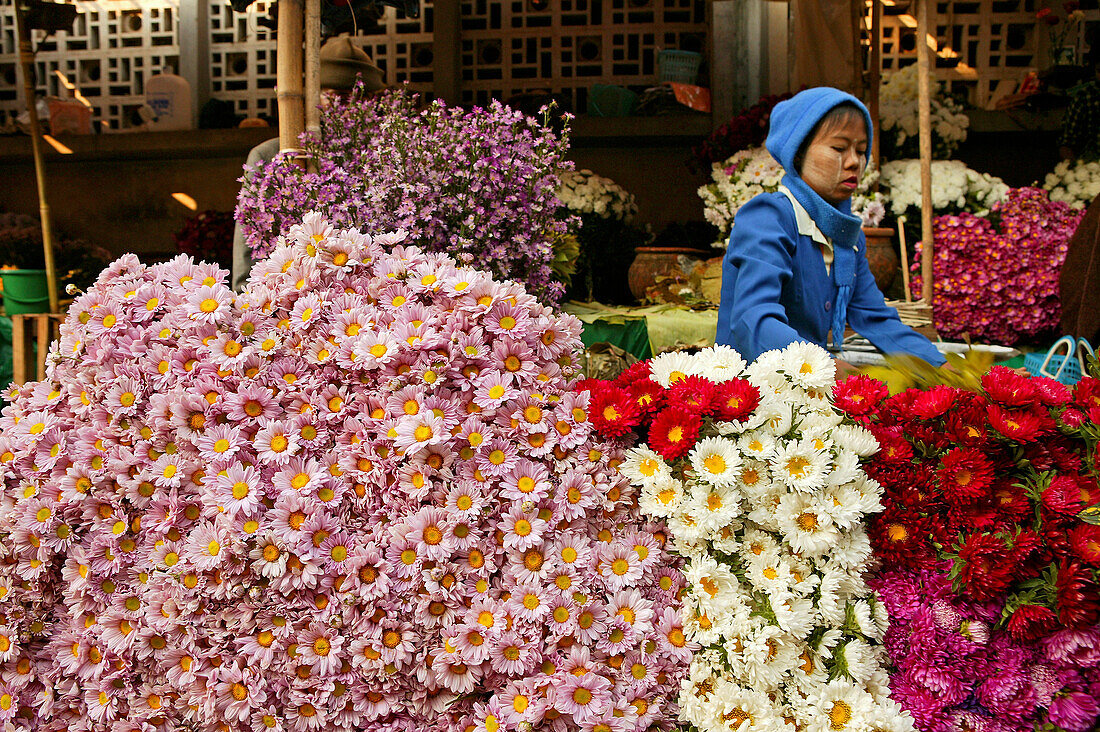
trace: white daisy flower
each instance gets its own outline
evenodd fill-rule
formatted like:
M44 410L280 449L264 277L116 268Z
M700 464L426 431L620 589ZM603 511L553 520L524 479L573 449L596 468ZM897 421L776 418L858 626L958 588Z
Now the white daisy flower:
M769 533L755 529L750 529L745 532L743 539L740 553L743 561L747 564L757 557L764 555L773 555L778 556L780 549L778 541Z
M789 595L781 598L772 598L771 607L773 613L779 626L794 638L803 638L808 636L818 623L819 619L811 599Z
M823 507L834 523L844 530L850 529L861 521L863 517L861 494L850 484L844 485L828 485L823 493L824 497Z
M718 563L713 557L708 555L691 561L684 569L684 577L691 592L703 609L715 612L737 600L740 582L727 565Z
M746 576L756 588L763 590L773 597L780 598L792 594L794 580L790 567L781 553L777 551L762 553L758 555L750 553L744 566Z
M651 485L663 479L672 479L671 469L660 454L643 445L627 451L624 461L619 467L619 471L636 486L644 486Z
M743 521L739 519L735 519L721 527L712 533L710 540L711 547L714 551L732 555L738 553L741 545L738 535L742 530L744 525Z
M859 599L848 603L848 612L853 620L860 633L867 637L872 638L876 635L878 629L873 620L871 606L867 599Z
M767 692L777 688L797 659L799 653L798 640L777 626L768 624L757 628L745 638L742 657L745 667L743 676L751 688Z
M745 368L743 375L747 378L764 393L773 393L777 390L785 390L789 388L789 383L780 371L782 360L782 350L772 350L762 354L752 363Z
M869 538L866 531L861 524L856 524L851 530L844 532L834 546L831 555L831 559L836 565L854 572L862 572L870 558L872 551Z
M915 725L910 713L885 694L881 695L873 694L877 705L869 716L870 732L913 732ZM880 669L878 672L885 676L885 672Z
M797 420L796 428L803 438L817 438L831 441L832 431L838 426L843 423L844 417L830 407L823 411L809 408L802 404Z
M833 428L832 436L837 445L844 449L852 451L861 458L867 458L873 456L879 450L879 443L870 431L860 426L843 424Z
M871 636L877 639L881 639L885 634L889 626L889 615L885 605L876 594L868 599L872 619L876 627L876 633Z
M858 491L861 497L861 510L866 514L872 514L881 512L884 508L881 501L884 494L884 490L878 482L861 472L857 477L853 484L854 488Z
M774 487L771 480L767 462L749 459L744 461L739 472L737 485L750 501L755 504L772 496Z
M830 455L824 451L815 449L809 440L779 442L772 457L769 461L773 479L797 491L810 492L824 487L828 476L832 469Z
M738 441L738 448L743 455L760 460L768 460L774 453L777 443L774 435L763 429L756 429L742 434Z
M719 437L708 437L699 441L689 454L690 461L695 474L701 481L718 486L731 486L736 484L742 462L741 455L734 441Z
M706 540L708 532L706 527L695 514L685 510L687 505L681 505L681 508L666 519L671 533L679 539L684 541L696 543Z
M654 480L644 486L639 499L639 506L644 513L655 517L668 519L678 512L684 502L685 497L683 484L676 478L669 476Z
M799 654L792 669L792 680L795 687L802 695L811 696L820 693L820 689L828 680L828 674L825 664L824 659L807 645L801 644Z
M811 729L833 732L863 732L870 728L870 719L874 709L874 701L870 694L854 683L843 679L835 679L822 688L814 703L815 711Z
M781 368L791 382L804 389L822 389L831 386L835 380L836 370L835 361L826 350L817 345L803 342L794 342L782 350Z
M742 514L740 493L730 486L700 484L695 486L692 490L690 499L685 503L685 510L698 518L706 533L706 539L711 540L716 532Z
M780 397L768 397L762 399L757 411L764 417L762 428L774 436L783 436L788 434L792 428L794 413L792 403Z
M745 688L734 684L722 683L714 713L719 719L718 728L732 732L772 732L782 728L782 720L775 716L774 707L767 695L757 690Z
M827 484L838 486L853 483L863 474L859 462L859 458L853 451L842 449L834 452L833 463L833 469L826 479Z
M837 647L833 653L835 666L845 670L848 676L855 682L862 685L870 675L876 665L874 655L870 646L864 641L858 638L850 638L847 642Z
M826 511L822 510L820 496L795 493L788 493L781 498L775 512L775 517L784 538L794 551L805 553L812 556L820 556L832 549L840 539L840 533Z
M745 368L746 362L737 351L727 345L718 345L705 349L696 354L696 358L705 377L717 383L723 383L739 376Z
M669 352L655 357L650 361L651 371L650 378L666 388L690 375L702 375L701 363L696 360L692 355L680 352Z

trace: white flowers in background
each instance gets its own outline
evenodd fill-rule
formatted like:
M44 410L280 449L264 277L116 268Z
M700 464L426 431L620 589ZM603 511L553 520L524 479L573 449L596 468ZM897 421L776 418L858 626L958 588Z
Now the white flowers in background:
M885 149L895 151L893 157L909 157L917 154L918 136L918 72L916 63L887 75L880 88L879 108L880 122ZM969 118L959 103L947 95L943 95L940 83L933 78L931 82L931 120L933 136L933 156L937 158L948 158L966 137L969 124Z
M737 210L758 194L777 191L785 171L764 147L755 147L740 151L723 162L713 164L711 174L712 182L699 188L697 192L704 204L704 218L720 230L720 237L712 246L722 249L726 248ZM886 198L884 194L870 191L878 176L873 164L868 164L853 199L853 213L862 217L864 226L877 226L885 215Z
M1100 192L1100 161L1089 161L1076 160L1059 162L1051 173L1047 174L1042 187L1049 192L1050 201L1059 201L1067 203L1074 208L1080 209L1086 207Z
M1009 189L1002 179L970 169L960 160L934 160L931 167L933 208L936 214L968 212L981 216L987 215L994 204L1004 200ZM905 215L910 206L917 212L921 205L921 184L919 159L892 160L882 166L880 184L889 190L890 213L895 216ZM916 221L915 214L909 217L910 221Z
M612 218L629 224L638 211L634 196L610 179L596 174L590 170L585 169L577 171L562 171L559 175L560 185L556 195L570 210L580 214L592 213L602 218Z
M759 193L776 191L785 171L764 147L755 147L740 151L721 163L713 163L711 173L712 183L700 187L697 192L704 202L704 218L720 229L720 236L713 246L725 249L735 214L739 208Z
M881 511L881 487L859 468L859 458L877 450L877 441L868 431L845 420L828 399L836 365L818 346L798 344L766 353L746 368L714 370L711 350L654 361L651 377L664 387L699 375L725 389L756 387L761 401L752 414L734 423L704 416L697 443L681 458L667 461L646 444L629 451L620 471L639 489L642 511L668 520L674 549L685 558L684 628L689 640L700 644L679 698L682 719L701 732L802 729L824 732L912 732L913 720L889 696L884 674L884 609L862 580L872 553L863 524L865 515Z

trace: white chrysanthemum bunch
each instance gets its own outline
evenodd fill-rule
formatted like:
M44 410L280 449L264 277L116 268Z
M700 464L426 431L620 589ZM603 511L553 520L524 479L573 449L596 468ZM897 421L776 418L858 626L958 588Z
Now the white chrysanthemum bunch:
M1051 201L1065 202L1074 208L1081 209L1087 206L1100 192L1100 161L1073 160L1060 162L1045 178L1042 187L1049 192Z
M970 169L960 160L936 160L931 163L933 208L936 214L969 212L979 216L986 216L994 204L1004 200L1009 189L1002 179ZM904 215L912 207L915 212L921 207L921 184L919 159L891 160L882 166L880 184L889 189L890 211L894 216Z
M918 141L918 71L915 63L889 75L882 84L880 92L879 111L884 145L907 154L915 154ZM960 143L966 139L969 119L958 102L946 95L941 95L941 85L933 78L931 82L931 120L933 136L933 155L937 158L947 158L953 153Z
M655 401L667 412L686 411L708 390L692 379L713 381L721 403L692 420L657 417L649 430L649 444L629 450L621 470L640 489L641 510L667 521L676 551L686 558L683 626L689 640L700 644L680 694L681 719L703 732L797 729L821 732L911 731L913 721L889 696L886 656L881 643L888 621L885 608L863 581L872 550L863 523L866 516L881 510L881 487L861 470L859 460L876 452L879 444L868 431L845 420L829 403L835 365L825 350L810 344L793 344L784 350L767 352L745 370L712 368L716 348L695 355L669 354L652 360L650 379L667 388ZM692 446L681 445L682 457L667 460L672 438L687 434ZM758 406L724 422L750 394L759 394ZM700 424L695 440L677 426Z
M580 214L593 213L602 218L616 219L628 223L632 221L638 210L634 196L612 180L596 174L592 170L584 169L579 171L566 170L560 173L560 185L556 195L570 210Z
M738 209L756 195L777 190L785 171L764 147L753 147L736 153L725 161L712 164L711 178L713 182L700 187L697 192L704 202L704 217L720 229L720 237L713 245L718 248L725 248L735 215Z

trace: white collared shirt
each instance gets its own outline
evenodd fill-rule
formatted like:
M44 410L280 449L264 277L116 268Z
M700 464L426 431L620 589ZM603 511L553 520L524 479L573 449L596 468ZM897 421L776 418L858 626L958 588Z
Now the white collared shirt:
M795 214L798 233L804 236L808 236L814 241L820 244L827 273L831 273L831 268L834 258L833 246L830 240L823 233L806 210L787 187L779 184L778 191L786 196L792 204Z

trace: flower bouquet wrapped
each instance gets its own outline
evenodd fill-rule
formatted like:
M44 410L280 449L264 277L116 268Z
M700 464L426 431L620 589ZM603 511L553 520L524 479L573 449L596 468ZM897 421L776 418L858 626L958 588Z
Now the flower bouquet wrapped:
M1096 196L1100 194L1100 161L1074 160L1076 161L1062 161L1057 164L1052 172L1046 175L1042 188L1049 192L1050 201L1064 202L1077 209L1082 209L1088 206Z
M0 718L6 730L396 731L553 729L620 732L670 727L689 652L680 621L681 572L665 549L664 526L639 515L630 483L614 469L625 459L621 447L593 434L588 394L569 390L581 323L540 304L521 287L404 243L404 232L370 234L335 227L311 213L253 271L246 292L235 298L219 268L182 257L146 268L132 254L115 261L71 308L44 381L13 388L0 420L0 552Z
M425 250L451 253L463 265L483 266L502 279L513 279L544 300L557 302L565 286L553 273L554 245L563 241L571 225L555 193L559 185L558 172L572 166L564 157L568 146L567 134L557 136L545 120L541 123L495 101L488 107L467 111L436 100L421 110L418 97L400 89L364 99L361 86L345 101L336 100L322 112L320 139L302 138L307 156L317 165L317 173L306 172L288 153L258 166L244 175L236 215L256 260L268 256L277 241L310 210L321 210L335 226L407 231L408 242Z
M1072 391L1052 380L1025 378L1004 367L994 367L983 379L980 392L944 386L923 390L909 389L888 398L885 384L860 376L849 378L835 388L835 403L874 434L882 447L865 471L885 488L885 511L871 520L870 538L883 572L873 583L891 612L885 643L895 667L891 683L896 699L911 712L921 730L981 729L1025 732L1048 724L1075 732L1090 730L1100 715L1100 590L1096 583L1100 557L1100 490L1097 481L1100 428L1100 379L1084 378Z
M573 283L566 295L587 300L595 299L604 302L629 302L631 298L623 276L634 255L633 246L635 237L630 236L630 225L638 210L634 196L613 181L586 169L578 171L561 171L557 194L575 225L579 251Z
M615 381L590 383L592 420L603 435L640 430L645 443L629 451L620 469L640 492L641 511L668 522L673 549L685 559L684 627L688 641L699 645L680 693L681 717L701 732L783 729L910 731L913 721L890 699L881 640L887 625L886 609L863 580L872 553L863 519L882 510L880 486L861 471L858 461L873 454L879 445L869 431L848 421L829 404L835 364L824 348L795 343L781 351L767 352L748 368L734 350L720 346L691 355L670 353L632 367Z
M936 217L934 221L933 300L937 330L949 337L969 336L984 342L1010 344L1054 333L1060 317L1059 278L1069 242L1083 213L1063 203L1050 201L1044 191L1034 188L1010 189L1005 199L994 205L989 218L969 213ZM920 242L912 266L914 276L911 281L914 293L920 293Z

